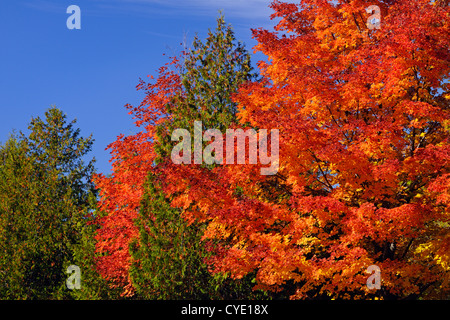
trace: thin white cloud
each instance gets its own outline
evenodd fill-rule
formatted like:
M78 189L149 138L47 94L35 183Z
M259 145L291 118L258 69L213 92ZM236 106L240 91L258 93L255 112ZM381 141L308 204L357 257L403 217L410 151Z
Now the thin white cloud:
M274 12L269 6L273 0L90 0L96 3L96 9L105 10L104 14L108 12L118 14L130 14L138 16L153 16L155 15L173 17L183 16L216 17L219 10L223 10L227 23L231 23L236 33L240 35L237 39L242 41L251 48L257 43L252 38L251 28L262 28L270 30L275 26L279 19L271 20L270 15ZM301 0L282 0L283 2L294 3L298 4ZM153 35L158 36L162 36L163 32Z
M51 13L58 13L65 12L66 7L68 6L64 6L64 4L56 2L52 2L47 0L35 0L31 1L26 1L22 3L18 3L32 9Z
M82 9L89 8L83 12L83 14L96 15L121 14L130 14L138 16L146 15L177 16L181 15L198 16L217 16L218 11L222 10L227 20L231 18L239 19L242 21L249 21L248 25L255 26L256 22L258 26L267 27L274 24L270 21L270 15L274 12L269 6L273 0L89 0L89 6L86 2L74 0L73 3L79 5ZM25 0L22 4L33 9L55 13L59 13L65 8L63 3L58 0ZM297 3L301 1L288 0L283 0L286 2Z
M136 9L145 11L152 10L158 10L159 13L164 13L168 15L178 14L201 15L205 15L216 14L218 10L223 10L226 16L253 19L268 19L272 11L269 7L271 0L165 0L95 0L96 2L101 3L109 8L118 7L122 10L129 10L136 11Z
M223 9L225 13L231 16L240 17L251 18L253 19L268 18L272 11L269 7L271 0L189 0L184 2L190 4L194 7L208 11L214 10Z
M103 14L110 12L113 13L154 14L171 16L175 15L186 14L192 16L198 15L202 16L207 15L216 15L219 10L223 10L226 17L235 18L243 18L253 20L269 20L269 17L273 12L269 6L273 0L89 0L89 13L96 14L103 12ZM28 7L47 12L59 13L65 5L58 0L26 0L22 3ZM83 1L79 1L73 0L74 4L82 6L87 4ZM296 3L300 2L300 0L282 0L285 2Z

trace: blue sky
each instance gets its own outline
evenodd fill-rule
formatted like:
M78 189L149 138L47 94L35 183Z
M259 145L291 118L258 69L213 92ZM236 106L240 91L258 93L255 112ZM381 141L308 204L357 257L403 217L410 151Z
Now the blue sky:
M223 10L226 21L232 24L237 38L246 44L247 49L251 51L256 42L251 36L250 28L270 28L276 23L268 18L273 11L268 7L270 0L70 0L16 0L0 2L0 143L5 143L13 129L27 132L26 127L34 115L43 118L45 110L54 105L63 110L70 120L75 118L83 136L87 137L92 133L95 140L92 154L97 160L96 166L99 172L110 173L109 152L104 149L121 133L128 135L136 132L132 118L124 107L127 103L138 105L144 94L135 90L140 77L144 79L150 74L156 75L156 70L167 61L167 55L179 53L184 35L191 41L196 33L203 39L209 27L214 30L219 9ZM71 15L66 13L67 7L73 4L81 8L81 30L69 30L66 26L67 18ZM253 63L263 58L263 55L254 55Z

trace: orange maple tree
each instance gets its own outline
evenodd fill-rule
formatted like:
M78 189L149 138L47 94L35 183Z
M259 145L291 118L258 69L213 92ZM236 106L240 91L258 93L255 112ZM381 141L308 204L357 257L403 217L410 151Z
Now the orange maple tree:
M256 128L280 129L280 170L275 176L260 176L259 165L224 165L207 172L200 166L171 166L166 175L166 193L177 196L172 204L184 208L187 219L199 218L210 223L204 238L219 240L222 244L210 262L213 272L227 272L237 278L257 270L257 288L286 292L293 298L412 298L424 295L434 297L448 293L449 265L449 137L449 10L447 1L303 1L298 5L275 1L271 5L280 21L273 32L261 29L254 30L258 49L268 56L270 62L258 64L263 80L245 85L235 99L240 103L238 118ZM366 268L376 264L381 270L382 290L371 290L366 285ZM367 23L370 16L364 9L375 4L381 9L381 29L369 29Z
M210 248L215 252L209 262L212 272L228 273L237 279L255 271L257 288L283 293L293 299L326 298L389 298L440 297L448 293L450 240L448 207L450 186L449 158L449 98L450 43L448 1L413 0L409 1L306 0L296 4L273 1L273 18L281 18L274 31L259 29L252 31L258 42L256 49L267 55L269 61L258 63L262 79L243 85L235 98L239 105L238 116L240 123L262 129L279 129L279 172L271 176L260 175L261 164L225 164L207 168L202 165L175 165L168 158L157 166L165 193L173 199L172 205L183 209L183 215L189 221L199 220L209 224L204 237L206 246L213 240L220 245ZM156 126L163 121L170 121L165 108L180 88L180 77L165 66L155 84L138 87L147 90L147 96L139 107L130 109L145 127L141 133L128 137L121 136L113 145L114 174L110 177L99 176L96 183L101 190L101 209L106 212L99 235L98 251L102 254L98 266L104 275L121 283L131 290L127 272L129 265L128 242L138 234L132 222L139 204L147 171L155 169ZM381 290L369 289L366 285L368 275L365 271L371 264L381 268ZM381 28L369 30L367 22L370 16L365 9L376 4L381 10Z

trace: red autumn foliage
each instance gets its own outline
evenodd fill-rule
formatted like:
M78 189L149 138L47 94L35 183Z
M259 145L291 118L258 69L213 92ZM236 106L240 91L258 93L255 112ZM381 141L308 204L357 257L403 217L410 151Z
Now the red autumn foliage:
M180 90L180 81L176 74L164 68L154 85L140 84L139 89L147 89L147 96L139 107L131 110L145 131L130 137L120 137L113 145L114 175L109 178L99 175L97 182L102 191L101 209L107 213L99 236L99 252L108 254L99 260L100 272L131 290L126 272L129 265L128 242L137 235L132 222L142 194L142 185L149 170L160 170L165 193L174 199L172 205L182 208L187 221L197 219L209 223L204 239L216 239L220 245L210 263L212 272L228 272L236 279L256 270L257 287L270 290L289 290L292 298L362 298L376 296L382 298L416 297L425 294L434 298L438 292L448 292L450 239L449 234L449 109L449 8L447 1L340 1L306 0L297 5L273 1L274 17L282 18L274 31L254 30L258 50L270 57L268 62L259 64L262 80L244 85L235 99L239 104L239 120L255 128L278 129L280 133L280 170L275 176L260 176L260 165L219 165L211 169L198 165L175 165L168 159L156 168L151 165L154 159L155 126L163 121L170 121L165 109L170 97ZM381 268L383 290L375 293L366 287L367 267L374 264ZM368 15L364 8L376 4L382 9L381 29L369 30L366 25Z

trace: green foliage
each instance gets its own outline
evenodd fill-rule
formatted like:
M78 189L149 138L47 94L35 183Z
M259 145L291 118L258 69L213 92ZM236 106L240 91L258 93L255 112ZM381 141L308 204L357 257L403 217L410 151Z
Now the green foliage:
M174 129L183 128L188 130L193 135L194 120L202 120L203 129L218 129L224 132L231 124L236 123L237 104L232 100L232 96L237 93L240 86L246 82L255 79L257 75L252 72L251 57L242 43L236 40L231 24L227 26L222 14L218 17L215 31L208 30L208 35L204 43L196 36L189 52L184 52L184 62L180 71L182 80L182 91L166 107L171 116L171 121L160 125L157 129L158 138L161 143L154 147L161 159L170 155L172 149L171 134Z
M225 275L213 275L208 271L208 267L205 261L211 254L201 239L205 225L196 223L188 225L181 214L181 210L171 207L170 202L164 195L154 175L150 174L146 182L144 195L138 218L136 222L139 228L139 239L135 239L130 245L130 251L133 261L130 271L131 278L140 298L169 300L184 299L240 299L263 298L264 293L252 291L251 276L238 280L231 280Z
M151 174L145 187L145 193L137 222L140 232L139 240L131 243L130 249L133 259L133 263L130 272L134 285L140 296L147 299L205 299L207 292L203 292L207 287L208 273L201 260L202 256L199 247L199 240L198 225L187 226L178 209L172 208L162 192L157 190Z
M79 129L74 130L75 120L67 124L66 117L61 110L53 107L45 113L46 119L33 118L28 128L31 133L27 138L22 132L19 136L13 135L0 150L0 273L0 299L51 299L70 298L70 291L65 288L65 268L73 262L73 248L80 240L84 217L90 210L89 196L95 196L96 192L90 178L94 170L94 159L85 166L83 158L91 149L93 141L91 137L85 139L79 136Z
M97 270L96 265L97 254L95 250L96 246L95 234L99 227L98 219L101 213L97 208L97 199L92 192L89 196L89 202L91 208L83 218L77 222L77 226L80 230L79 241L73 245L73 264L77 265L81 271L81 289L71 291L71 298L79 300L97 300L120 299L121 290L111 287L109 282L102 277Z

